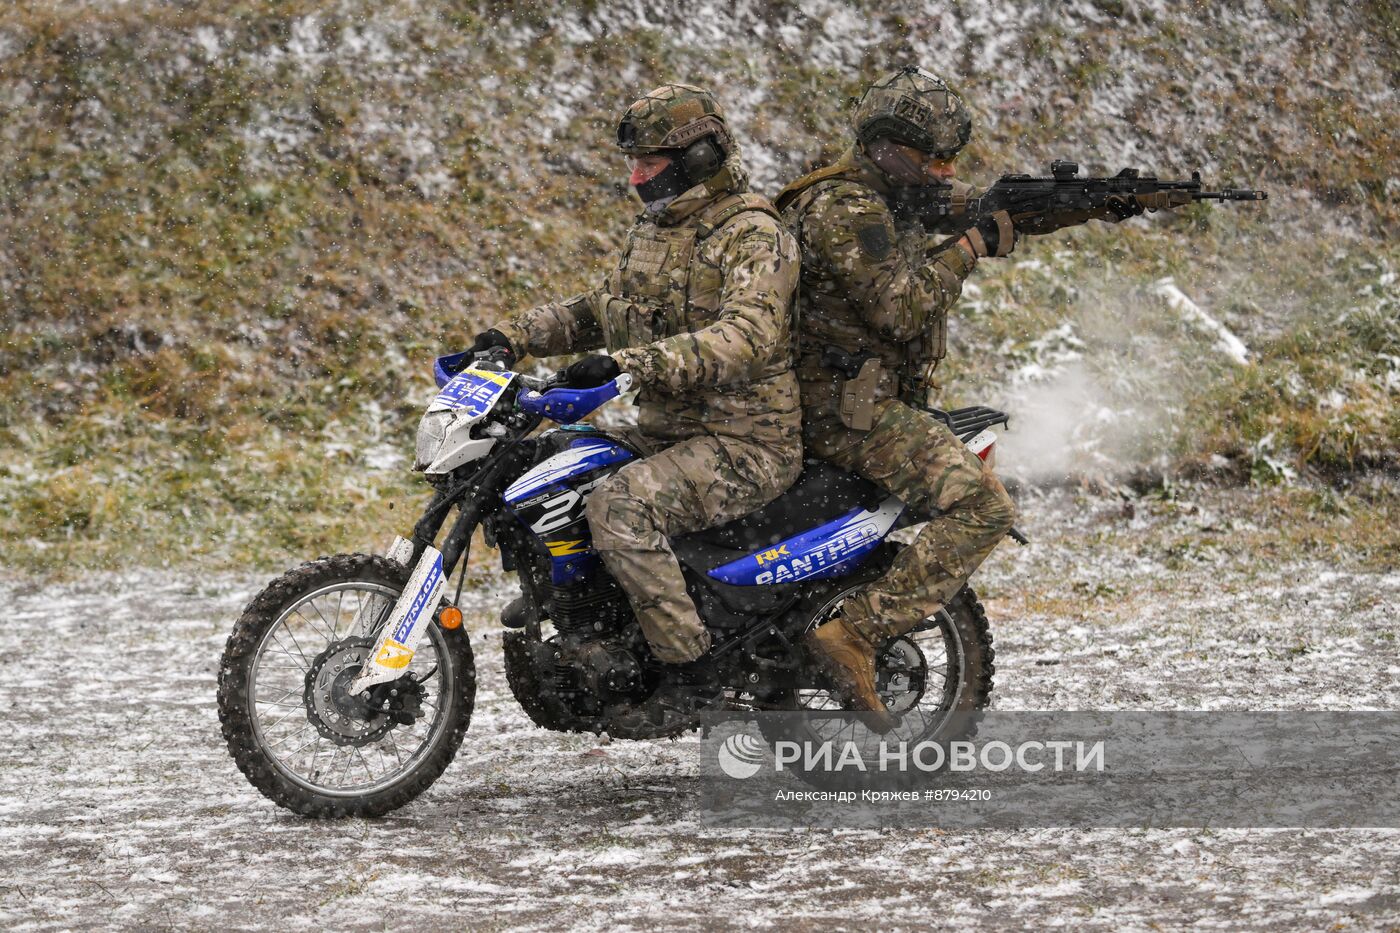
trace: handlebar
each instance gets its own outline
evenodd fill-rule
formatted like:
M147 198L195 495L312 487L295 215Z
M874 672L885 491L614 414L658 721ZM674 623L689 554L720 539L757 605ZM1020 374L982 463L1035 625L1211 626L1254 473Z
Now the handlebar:
M561 372L544 379L514 373L515 382L521 387L515 399L519 410L564 424L572 424L586 416L606 402L631 390L633 378L625 373L600 386L582 389L565 386ZM500 347L473 354L470 350L438 357L434 363L434 376L439 388L445 387L451 380L471 366L503 372L515 361L509 350Z
M534 377L523 374L517 374L516 379L524 387L536 393L543 393L558 388L564 387L562 371L547 378Z
M630 390L633 380L629 374L623 373L611 381L600 386L584 389L565 388L558 384L558 375L544 381L531 379L523 382L524 390L516 398L520 409L529 413L540 415L561 424L573 424L589 414L606 402ZM529 377L517 377L523 380Z

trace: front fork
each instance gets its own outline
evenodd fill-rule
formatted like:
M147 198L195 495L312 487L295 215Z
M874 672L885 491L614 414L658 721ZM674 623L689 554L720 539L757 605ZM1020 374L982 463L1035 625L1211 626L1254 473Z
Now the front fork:
M367 634L376 639L370 658L348 689L352 696L375 685L399 678L412 660L418 643L433 619L446 580L457 566L467 560L471 536L483 515L483 503L498 499L506 476L531 454L524 444L516 444L514 450L502 456L450 491L439 492L415 527L412 541L397 536L386 556L413 567L408 584L378 630ZM440 551L432 545L453 502L463 503Z
M418 643L432 618L445 583L442 552L429 545L423 551L411 575L407 585L379 630L371 655L348 690L352 696L377 684L392 681L401 676L413 658ZM389 558L405 563L412 559L413 543L397 536L388 553Z
M383 623L370 635L375 641L370 657L348 689L352 696L375 685L395 680L401 676L412 660L418 643L432 620L447 578L459 562L466 560L471 534L480 515L479 503L474 496L463 505L440 551L431 544L445 518L450 498L438 495L414 530L414 541L397 536L385 556L413 568L408 583Z

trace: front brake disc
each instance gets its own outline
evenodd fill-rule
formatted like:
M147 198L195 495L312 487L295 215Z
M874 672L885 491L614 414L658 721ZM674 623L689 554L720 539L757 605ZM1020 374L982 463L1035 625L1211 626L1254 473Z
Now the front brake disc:
M321 735L337 745L361 747L378 741L396 725L393 719L371 706L364 697L351 695L348 689L373 649L374 639L362 637L350 637L333 643L314 659L306 675L303 697L308 719Z

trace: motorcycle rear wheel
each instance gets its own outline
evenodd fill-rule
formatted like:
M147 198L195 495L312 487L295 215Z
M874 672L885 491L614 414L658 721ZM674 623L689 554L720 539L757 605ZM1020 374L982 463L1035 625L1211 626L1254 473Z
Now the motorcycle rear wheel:
M347 554L311 561L273 581L248 604L227 642L219 674L218 702L223 734L233 758L250 783L278 805L310 817L380 816L405 805L424 791L443 773L459 748L473 711L476 680L472 651L464 629L449 630L431 624L407 670L420 685L423 717L406 727L375 716L358 723L305 687L307 672L331 664L344 681L353 674L368 642L408 582L409 569L382 556Z
M985 611L975 593L965 586L946 607L907 633L876 647L876 683L890 711L898 716L915 713L909 728L897 727L892 735L911 742L971 737L976 731L976 714L989 705L994 685L995 666L992 639ZM815 687L786 693L787 707L797 710L838 710L843 708L824 687ZM844 596L863 588L863 584L844 591L812 618L808 631L832 617ZM945 724L956 722L960 735L946 734Z
M989 705L994 685L995 653L986 612L972 588L966 585L945 607L904 635L877 646L876 681L888 708L901 719L888 739L911 742L969 739L976 734L980 712ZM809 632L837 614L843 601L886 573L899 548L885 546L855 576L842 580L836 591L828 591L813 608L804 631ZM817 743L841 739L842 730L854 729L854 721L806 722L760 720L760 729L770 743L782 740ZM843 705L822 685L826 676L815 672L810 687L767 696L767 708L817 712L843 710ZM921 660L920 683L910 685L910 660Z

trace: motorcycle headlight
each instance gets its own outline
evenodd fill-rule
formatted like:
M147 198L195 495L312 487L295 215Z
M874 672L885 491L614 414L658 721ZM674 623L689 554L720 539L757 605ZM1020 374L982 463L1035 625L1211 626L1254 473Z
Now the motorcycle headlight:
M414 470L423 471L438 458L445 445L455 411L443 411L429 412L423 416L417 434L415 454Z
M495 437L483 436L484 425L479 416L460 410L430 411L422 418L417 437L414 469L432 474L447 473L486 454L496 443Z

